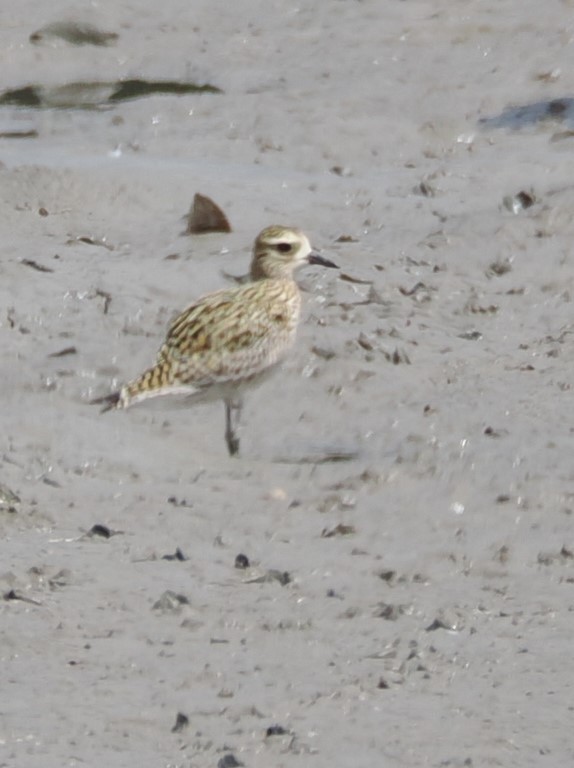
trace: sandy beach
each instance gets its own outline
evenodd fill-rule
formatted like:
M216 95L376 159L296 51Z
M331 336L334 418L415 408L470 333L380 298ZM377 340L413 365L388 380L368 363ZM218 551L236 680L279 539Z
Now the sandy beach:
M574 368L574 194L570 158L574 145L574 2L518 0L311 3L183 0L80 3L6 0L0 19L0 339L2 354L0 522L2 545L0 620L0 767L220 768L535 767L573 764L574 502L572 376ZM253 239L263 227L276 223L300 227L340 271L305 268L298 276L305 303L297 343L281 372L246 399L240 458L226 455L222 404L101 414L90 404L151 364L171 318L195 299L247 273ZM228 216L233 232L185 236L185 217L196 192L210 196ZM123 99L124 82L184 84L188 90ZM66 39L70 29L82 30L82 40Z

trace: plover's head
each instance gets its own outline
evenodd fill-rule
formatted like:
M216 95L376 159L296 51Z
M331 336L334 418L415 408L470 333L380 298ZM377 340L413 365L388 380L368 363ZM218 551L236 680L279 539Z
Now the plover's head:
M327 267L338 268L334 263L320 256L317 252L313 250L306 235L300 229L277 225L273 225L266 228L259 234L255 241L251 266L251 279L256 280L268 278L291 278L295 269L304 264L317 264Z

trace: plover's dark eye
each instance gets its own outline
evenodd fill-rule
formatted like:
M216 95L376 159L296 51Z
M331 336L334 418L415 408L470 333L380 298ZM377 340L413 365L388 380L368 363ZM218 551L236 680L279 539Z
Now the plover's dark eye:
M293 246L289 243L285 242L282 242L277 245L277 249L281 252L283 253L287 253L291 251Z

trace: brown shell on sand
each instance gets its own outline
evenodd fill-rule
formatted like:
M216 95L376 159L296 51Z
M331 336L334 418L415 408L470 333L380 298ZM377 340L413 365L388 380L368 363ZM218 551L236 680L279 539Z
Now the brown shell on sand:
M231 227L225 213L209 197L196 193L191 208L187 217L187 223L185 234L201 234L215 232L222 232L227 233L231 232Z

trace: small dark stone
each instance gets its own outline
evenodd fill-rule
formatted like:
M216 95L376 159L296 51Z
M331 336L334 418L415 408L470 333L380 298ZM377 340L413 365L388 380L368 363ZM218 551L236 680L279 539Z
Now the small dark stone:
M236 556L235 561L235 568L240 569L246 569L250 566L250 562L248 558L245 554L240 553Z
M351 171L349 168L337 165L330 168L331 173L335 174L335 175L343 177L347 177L352 175Z
M373 343L371 341L362 331L357 339L358 344L366 351L373 351L374 347Z
M517 201L521 204L522 208L526 209L533 206L536 201L536 197L532 192L520 191L516 196Z
M437 618L437 619L433 620L429 626L424 629L428 632L435 631L439 629L452 629L445 622Z
M188 727L189 723L189 719L184 713L178 712L176 717L176 721L174 725L171 730L172 733L176 733L181 732Z
M415 194L424 196L429 197L434 197L436 193L435 187L428 182L424 180L414 187L413 192Z
M288 731L280 725L276 724L271 726L267 728L266 733L266 738L280 735L284 735L288 733Z
M378 689L387 689L390 687L388 683L382 678L380 678L378 683L377 686Z
M11 590L4 594L4 600L10 601L11 600L18 600L20 599L15 590L11 589Z
M500 277L508 273L512 270L512 265L509 259L502 260L498 260L491 263L487 272L487 277L492 275Z
M356 530L354 526L350 524L338 523L334 528L330 529L323 529L321 536L324 538L330 538L336 536L345 536L355 534Z
M462 339L474 341L482 339L482 333L476 330L472 331L467 331L463 333L457 336Z
M60 488L62 487L61 484L49 477L44 477L42 480L43 483L51 487ZM25 333L26 333L30 332L26 330Z
M283 586L288 585L291 581L291 577L288 571L279 572L281 571L276 571L272 569L269 571L269 575L276 580Z
M179 499L175 496L170 496L167 502L177 507L185 507L190 508L193 506L191 502L189 502L185 499Z
M217 768L236 768L239 766L243 766L244 764L238 761L232 753L228 753L219 760L217 764Z
M173 554L170 554L162 556L162 559L169 561L174 561L176 560L182 562L188 559L183 553L178 546Z
M108 539L111 537L112 533L110 529L106 526L102 524L96 524L92 526L89 532L89 536L99 536Z
M503 206L512 213L516 215L525 210L533 206L537 201L536 195L533 190L527 191L523 190L514 195L508 195L503 198Z
M389 569L382 569L378 574L380 579L389 583L395 579L396 575L396 571Z
M382 618L389 621L396 621L404 612L403 606L399 605L395 605L384 603L380 603L374 615L378 618Z
M410 364L410 360L408 356L404 351L400 351L396 348L392 354L391 358L392 364L397 365L403 363Z

